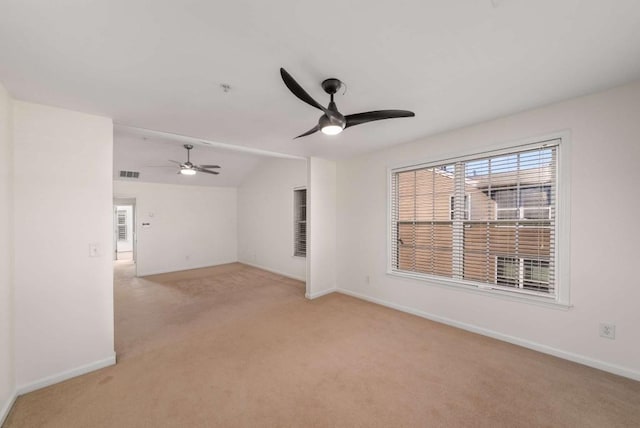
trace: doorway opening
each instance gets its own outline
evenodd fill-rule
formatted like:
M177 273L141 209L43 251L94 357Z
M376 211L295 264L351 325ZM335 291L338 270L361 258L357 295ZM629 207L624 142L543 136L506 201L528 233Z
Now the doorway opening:
M136 258L135 199L114 199L113 213L114 217L114 234L113 238L114 242L113 246L114 250L113 259L116 261L127 261L135 263Z

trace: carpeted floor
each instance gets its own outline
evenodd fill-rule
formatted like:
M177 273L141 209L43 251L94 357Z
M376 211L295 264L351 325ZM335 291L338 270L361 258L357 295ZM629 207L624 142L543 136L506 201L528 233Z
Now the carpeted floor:
M640 427L640 383L335 293L312 301L305 300L303 283L240 264L134 279L130 262L117 262L115 288L117 365L107 368L19 397L4 426L8 427L450 427Z

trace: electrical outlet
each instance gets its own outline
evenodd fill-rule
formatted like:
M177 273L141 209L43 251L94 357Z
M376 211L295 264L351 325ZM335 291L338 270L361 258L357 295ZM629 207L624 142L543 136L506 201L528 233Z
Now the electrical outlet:
M365 284L370 284L370 276L368 275L366 276L365 277Z
M605 323L600 323L599 326L599 332L600 336L606 338L611 339L615 339L615 331L616 327L615 324Z

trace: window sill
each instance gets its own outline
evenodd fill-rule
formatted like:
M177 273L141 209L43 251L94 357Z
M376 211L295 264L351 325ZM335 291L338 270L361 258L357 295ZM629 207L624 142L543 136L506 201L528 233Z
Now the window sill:
M390 271L386 271L387 276L411 280L420 282L430 286L442 287L461 291L500 299L513 301L560 310L569 310L573 306L566 302L561 302L553 298L541 296L521 294L492 288L489 286L486 287L469 285L461 281L453 279L441 277L431 277L404 272Z

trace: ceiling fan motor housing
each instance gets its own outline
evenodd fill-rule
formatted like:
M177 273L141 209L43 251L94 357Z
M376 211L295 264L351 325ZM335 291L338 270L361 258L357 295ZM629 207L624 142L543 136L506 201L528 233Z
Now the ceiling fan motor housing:
M324 80L321 85L325 92L331 95L335 94L341 88L342 84L342 82L338 79L334 78L330 78L325 80Z
M346 124L346 120L342 114L336 111L335 111L333 115L329 116L325 114L320 117L319 121L319 125L320 129L321 129L327 126L338 126L344 129Z

